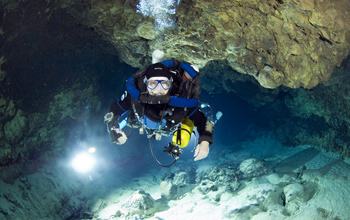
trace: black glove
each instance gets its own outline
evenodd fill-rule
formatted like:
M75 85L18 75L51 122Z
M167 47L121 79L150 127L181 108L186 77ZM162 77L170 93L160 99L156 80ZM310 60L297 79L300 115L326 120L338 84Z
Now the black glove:
M153 96L147 93L143 94L140 94L138 99L141 103L152 104L168 104L170 102L171 98L171 96L165 95Z

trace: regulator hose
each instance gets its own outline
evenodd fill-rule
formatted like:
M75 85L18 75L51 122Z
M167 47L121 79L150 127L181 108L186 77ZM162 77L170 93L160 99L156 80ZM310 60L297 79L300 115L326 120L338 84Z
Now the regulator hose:
M170 167L178 160L175 158L174 157L172 154L171 156L174 160L171 164L167 165L163 165L156 157L153 150L151 138L149 138L151 152L154 159L157 163L159 165L163 167Z

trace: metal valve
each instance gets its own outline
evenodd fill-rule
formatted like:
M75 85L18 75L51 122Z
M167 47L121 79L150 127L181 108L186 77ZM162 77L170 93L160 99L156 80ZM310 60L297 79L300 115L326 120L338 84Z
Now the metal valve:
M160 135L162 134L158 132L155 134L155 138L157 141L161 140L162 135Z
M142 135L145 133L145 129L146 128L142 127L139 129L139 133Z

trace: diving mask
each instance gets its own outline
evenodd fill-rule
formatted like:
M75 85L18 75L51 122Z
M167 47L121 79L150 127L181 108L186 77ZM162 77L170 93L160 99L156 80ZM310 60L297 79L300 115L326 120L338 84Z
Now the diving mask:
M157 94L161 95L165 95L171 87L173 80L171 77L170 80L166 77L151 77L150 79L146 79L145 77L145 81L148 90L151 95L157 95Z

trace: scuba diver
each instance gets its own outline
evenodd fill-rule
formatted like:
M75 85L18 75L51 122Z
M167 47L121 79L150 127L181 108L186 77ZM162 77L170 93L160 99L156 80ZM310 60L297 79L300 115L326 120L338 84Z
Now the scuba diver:
M113 143L119 144L123 144L127 141L127 137L122 129L126 126L133 128L139 128L140 134L146 133L149 139L152 152L154 158L160 166L168 167L161 164L154 156L151 139L160 140L162 136L168 136L172 135L172 141L164 151L174 158L174 162L170 166L178 159L182 152L181 148L187 147L195 126L199 135L198 144L194 153L194 162L206 158L209 153L209 147L213 142L213 135L214 123L206 117L199 106L199 96L201 92L199 74L190 64L173 59L152 64L147 68L139 70L126 81L126 91L117 102L112 103L110 107L109 112L105 115L104 120Z

